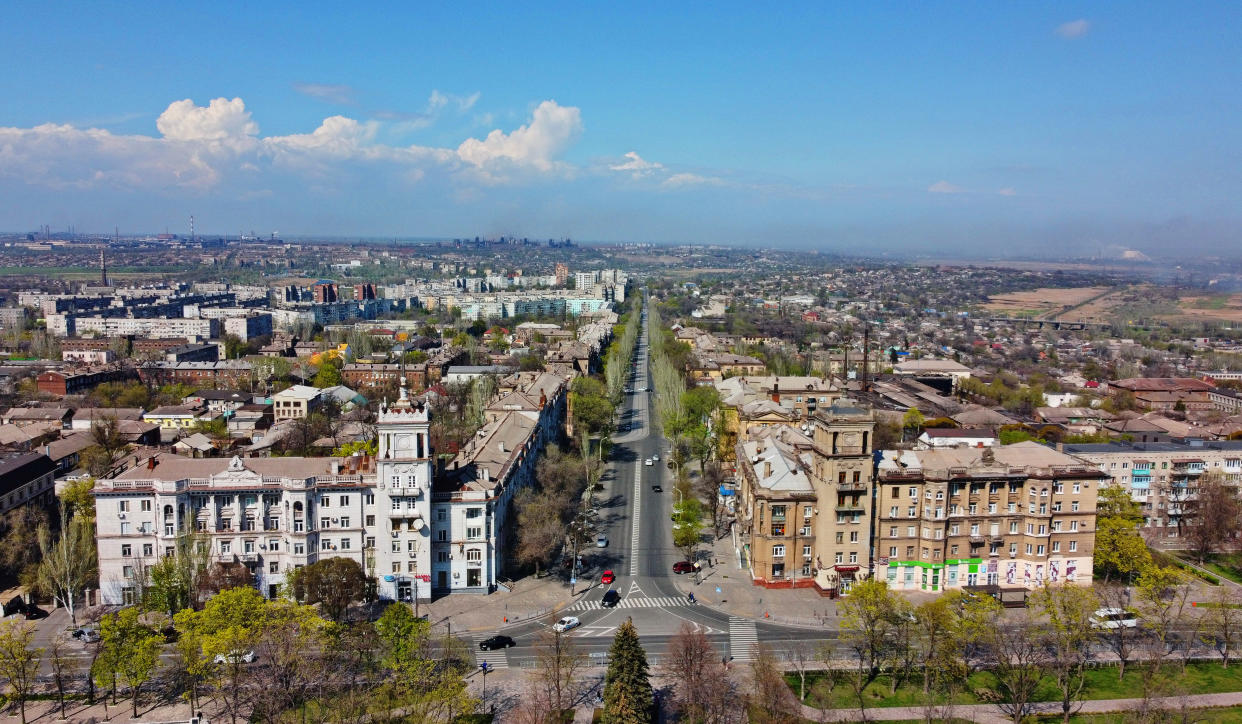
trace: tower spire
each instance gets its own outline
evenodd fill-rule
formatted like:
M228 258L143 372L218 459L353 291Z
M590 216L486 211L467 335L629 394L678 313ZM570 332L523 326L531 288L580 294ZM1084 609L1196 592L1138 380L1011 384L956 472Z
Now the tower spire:
M101 284L104 288L108 286L108 282L105 257L105 250L101 246L100 251L100 260Z

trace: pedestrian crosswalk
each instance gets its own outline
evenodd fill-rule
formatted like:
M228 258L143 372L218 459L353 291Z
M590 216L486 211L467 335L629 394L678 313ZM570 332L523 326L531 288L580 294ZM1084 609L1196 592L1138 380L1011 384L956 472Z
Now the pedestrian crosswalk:
M753 657L753 649L758 640L755 622L749 619L737 617L729 617L730 655L735 661L750 661Z
M688 600L677 596L653 597L639 596L641 597L623 598L618 602L616 608L660 608L690 605ZM597 600L583 600L571 605L564 610L571 612L577 611L598 610L602 608L601 601Z
M507 657L507 649L498 649L485 651L480 649L478 645L479 642L490 637L486 635L480 635L473 638L473 649L476 667L486 661L489 669L508 669L509 665Z

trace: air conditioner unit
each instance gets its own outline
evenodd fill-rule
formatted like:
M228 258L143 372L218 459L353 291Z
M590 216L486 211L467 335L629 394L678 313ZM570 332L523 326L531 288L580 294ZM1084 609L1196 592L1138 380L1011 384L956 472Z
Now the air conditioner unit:
M398 538L399 534L398 531L392 531L391 534L392 538L394 539Z
M332 518L331 521L333 525L338 525L339 523L339 518Z
M126 518L126 514L124 513L119 513L118 515L118 519L124 520Z

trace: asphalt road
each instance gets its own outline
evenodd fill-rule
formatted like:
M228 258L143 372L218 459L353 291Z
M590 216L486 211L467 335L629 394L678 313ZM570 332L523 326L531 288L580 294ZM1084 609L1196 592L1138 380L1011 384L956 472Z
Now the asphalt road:
M656 665L683 622L703 632L723 656L738 661L749 661L754 643L762 642L781 654L796 646L836 639L836 630L790 627L738 618L707 606L690 603L674 584L673 563L683 558L673 544L671 514L676 495L666 462L670 444L649 424L655 409L651 385L645 317L636 350L636 364L628 388L619 417L620 427L602 480L603 490L597 494L599 532L608 537L607 546L590 548L582 554L585 569L577 584L593 586L581 600L554 615L475 636L478 641L500 632L512 637L518 645L502 651L476 652L477 660L498 668L534 665L535 649L539 636L561 616L577 616L582 624L568 634L589 657L602 663L619 624L632 617L651 662ZM609 587L598 582L604 570L611 570L617 578L611 586L622 596L617 608L603 609L598 605ZM658 454L661 460L647 466L644 461ZM661 485L663 492L654 492L653 485Z

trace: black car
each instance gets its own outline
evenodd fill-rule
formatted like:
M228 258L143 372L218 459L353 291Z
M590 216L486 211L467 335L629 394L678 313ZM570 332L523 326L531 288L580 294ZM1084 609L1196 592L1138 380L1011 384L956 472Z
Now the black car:
M656 493L662 493L662 486L658 485L652 485L652 491Z
M503 635L497 635L479 642L479 649L486 650L502 649L516 646L516 643L511 637Z
M615 589L609 589L604 595L601 603L602 607L609 608L616 607L616 606L620 600L620 595Z
M48 617L48 612L33 604L28 604L23 612L26 619L31 620L43 619Z

